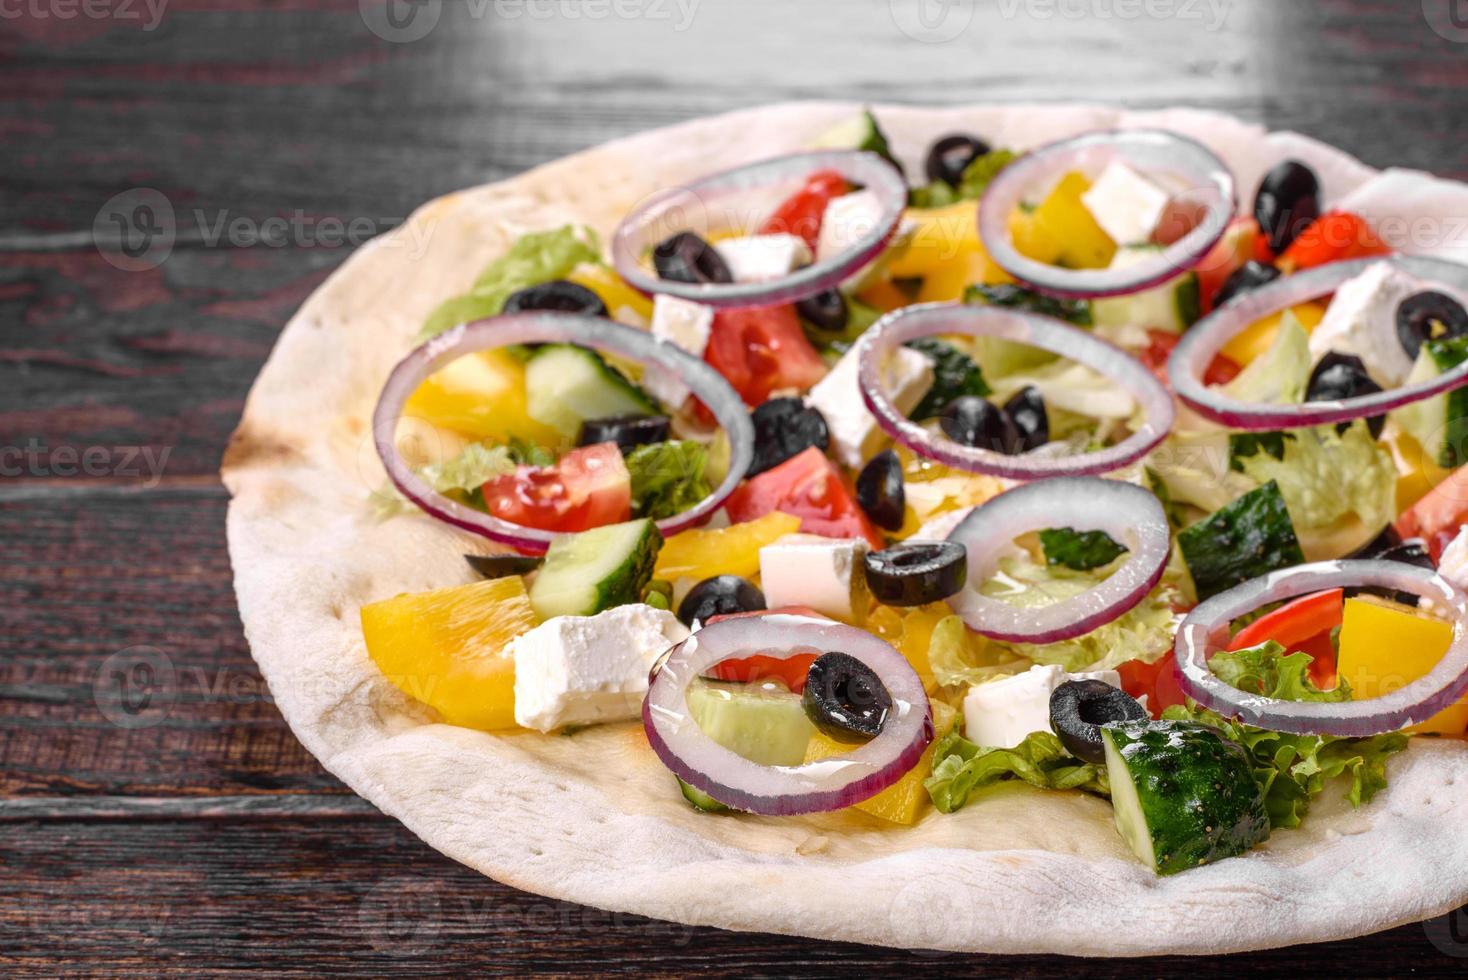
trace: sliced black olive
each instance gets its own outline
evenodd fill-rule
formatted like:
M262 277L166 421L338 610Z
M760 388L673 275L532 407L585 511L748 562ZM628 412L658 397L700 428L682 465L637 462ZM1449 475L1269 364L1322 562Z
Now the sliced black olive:
M1048 414L1041 392L1033 386L1026 386L1010 398L1004 405L1004 412L1009 418L1018 436L1018 452L1026 452L1047 444L1049 440Z
M876 673L859 660L843 652L833 651L818 656L809 669L802 696L802 702L808 718L827 736L844 743L859 743L879 735L892 706L891 696Z
M1418 538L1402 540L1393 527L1389 524L1377 538L1351 555L1350 558L1371 559L1400 562L1432 570L1436 567L1422 540ZM1375 586L1346 587L1344 593L1347 597L1365 593L1380 596L1415 608L1418 602L1418 596L1412 593Z
M868 553L865 557L866 580L872 593L880 602L894 606L915 606L942 600L959 592L966 583L968 567L966 549L955 541L928 542L924 541L899 544L883 550Z
M975 159L990 152L990 146L984 141L968 134L951 134L936 141L930 148L925 161L925 172L930 181L940 181L957 188L966 169Z
M905 486L901 462L895 451L888 449L874 456L859 473L855 483L856 496L859 506L877 526L890 531L897 531L902 527L905 517Z
M1423 343L1432 340L1452 339L1468 334L1468 311L1453 297L1434 291L1424 291L1404 299L1399 306L1396 315L1396 327L1399 340L1409 357L1416 358Z
M659 277L665 280L692 283L733 283L733 276L725 261L715 248L697 234L690 232L679 232L660 243L653 249L653 262Z
M1065 682L1053 691L1049 704L1051 725L1066 749L1078 759L1097 764L1106 762L1100 726L1110 723L1147 720L1149 716L1140 703L1125 692L1100 680L1086 679Z
M849 308L845 297L838 289L832 288L820 292L799 301L795 304L798 315L817 330L828 333L840 333L846 329L849 317Z
M753 460L746 474L751 477L770 469L815 445L824 453L829 447L830 436L826 421L819 411L795 397L770 399L757 407L751 414L755 435Z
M528 574L538 569L543 562L543 558L506 554L488 556L476 555L465 555L465 560L474 571L486 579L495 579Z
M613 441L624 453L639 446L668 441L671 430L670 418L663 416L621 415L583 421L577 440L577 446L587 446Z
M1267 173L1259 185L1254 204L1254 217L1267 237L1271 250L1276 254L1283 252L1305 229L1320 217L1320 187L1315 173L1307 166L1297 161L1285 161Z
M1376 393L1382 390L1368 375L1359 357L1330 350L1321 359L1312 371L1307 388L1306 401L1334 401ZM1385 414L1369 417L1366 423L1373 438L1379 438L1385 422ZM1342 423L1337 426L1338 431L1344 431L1350 423Z
M981 396L967 395L956 399L945 408L939 419L942 430L950 439L962 445L986 449L1007 454L1015 453L1021 443L1021 437L1010 417Z
M1283 274L1275 265L1249 261L1232 273L1219 290L1214 299L1214 307L1220 307L1234 297L1261 287L1279 278Z
M690 590L679 605L677 612L678 620L691 627L694 621L706 622L711 616L762 610L766 608L766 601L762 591L746 579L733 575L720 575L701 581Z
M513 293L505 300L502 310L506 314L533 311L555 311L605 317L610 316L604 301L593 291L579 284L565 280L554 280L525 288Z
M1377 558L1386 552L1402 544L1403 540L1393 525L1387 525L1376 538L1361 547L1346 557L1354 559L1366 559Z

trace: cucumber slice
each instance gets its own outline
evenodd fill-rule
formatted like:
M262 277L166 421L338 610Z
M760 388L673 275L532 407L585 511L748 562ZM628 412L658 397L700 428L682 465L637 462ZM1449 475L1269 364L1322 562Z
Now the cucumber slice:
M528 414L535 420L556 429L569 438L576 436L583 421L622 415L651 415L660 411L651 399L594 351L569 344L549 344L537 349L528 360L525 378Z
M1270 827L1263 791L1253 776L1251 763L1244 749L1205 726L1183 722L1153 722L1103 726L1102 733L1116 828L1139 859L1158 874L1167 875L1243 853L1269 837Z
M706 812L724 812L729 810L730 808L675 776L678 785L685 799L697 809Z
M807 716L800 697L774 681L743 684L722 682L699 678L689 686L687 698L691 715L705 735L722 746L761 765L774 766L795 766L803 763L807 746L816 729Z
M873 152L896 165L887 140L870 110L864 110L857 116L834 125L811 143L812 149L852 149Z
M1092 313L1096 327L1104 334L1120 331L1159 329L1180 333L1192 326L1202 315L1198 279L1194 272L1187 271L1154 288L1127 295L1092 300ZM1161 249L1160 245L1125 246L1118 250L1110 265L1113 270L1137 265L1152 257Z
M1272 480L1241 496L1202 520L1177 533L1177 544L1193 578L1198 598L1202 600L1248 580L1276 570L1304 563L1305 559L1287 507L1277 484Z
M564 615L589 616L612 607L641 601L644 588L651 579L657 553L662 545L662 536L652 520L642 519L555 538L547 551L545 561L529 591L532 607L543 620Z
M1461 388L1404 406L1389 413L1404 431L1413 436L1430 458L1440 467L1454 468L1468 460L1468 389ZM1468 336L1446 340L1430 341L1423 344L1405 384L1412 385L1432 380L1468 359Z

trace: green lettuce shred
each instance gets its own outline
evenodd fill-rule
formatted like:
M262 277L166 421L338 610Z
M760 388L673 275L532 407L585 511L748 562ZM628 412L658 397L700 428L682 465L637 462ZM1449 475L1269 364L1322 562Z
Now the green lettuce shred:
M708 452L702 444L688 440L674 440L637 447L626 456L626 464L631 477L632 515L660 520L687 510L709 495L712 490L706 475Z
M1364 422L1358 420L1339 433L1333 425L1294 430L1280 440L1278 457L1265 447L1238 461L1238 469L1261 484L1273 481L1278 485L1294 524L1301 530L1323 528L1354 512L1368 528L1384 527L1396 517L1395 501L1397 473L1390 456L1372 439Z
M965 200L977 200L982 197L989 184L1000 172L1017 158L1017 154L1007 149L996 149L977 157L966 167L957 188L942 181L934 181L922 186L913 188L909 193L909 206L916 208L935 208L944 207Z
M937 683L944 687L977 684L1030 668L1029 662L996 644L989 644L968 629L961 617L952 614L943 618L935 625L929 641L928 655L930 668Z
M601 259L599 240L592 230L583 226L567 225L552 230L525 234L517 240L505 254L487 266L477 279L469 293L446 300L431 313L417 339L423 342L460 324L498 314L511 294L527 287L566 277L581 263L599 263Z
M454 458L421 467L417 472L435 491L471 502L481 486L492 478L514 472L518 460L515 450L510 447L470 443ZM369 494L369 509L373 518L379 522L415 510L414 504L405 497L389 482Z
M1057 736L1047 731L1033 732L1014 748L983 748L965 738L955 729L937 743L934 752L933 774L923 782L936 808L945 814L961 809L975 790L1008 779L1018 779L1041 789L1077 789L1108 797L1110 791L1105 767L1079 761L1066 752Z
M1308 335L1296 316L1289 310L1282 317L1273 343L1267 351L1249 363L1238 376L1222 388L1223 393L1229 397L1251 403L1295 404L1304 401L1312 365Z

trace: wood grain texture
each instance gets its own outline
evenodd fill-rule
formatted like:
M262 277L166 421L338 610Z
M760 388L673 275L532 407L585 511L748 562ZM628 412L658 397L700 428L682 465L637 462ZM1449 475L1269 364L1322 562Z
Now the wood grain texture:
M1415 0L1172 4L1172 16L1124 16L1113 2L854 0L668 0L424 3L441 16L421 40L384 40L379 0L171 0L151 27L146 3L111 4L112 16L60 18L58 0L40 0L0 23L0 825L0 964L7 974L215 972L246 966L286 973L599 972L815 973L928 970L979 975L1374 973L1460 974L1468 948L1468 914L1346 943L1203 961L1116 962L941 956L693 929L546 901L497 885L437 855L332 780L289 734L250 661L233 603L222 525L226 499L213 474L249 386L291 311L364 237L390 229L427 197L502 176L616 136L716 111L783 99L844 97L928 103L1089 99L1145 106L1195 104L1310 133L1380 165L1410 165L1468 178L1468 49L1433 32ZM94 248L94 229L142 189L158 191L171 213L172 250L152 268L125 272Z

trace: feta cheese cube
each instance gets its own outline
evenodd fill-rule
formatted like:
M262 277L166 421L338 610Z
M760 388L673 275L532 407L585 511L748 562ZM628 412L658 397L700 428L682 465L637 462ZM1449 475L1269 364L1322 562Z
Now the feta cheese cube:
M546 733L567 725L629 720L639 717L651 665L666 650L690 634L671 612L636 603L614 608L590 617L556 616L513 640L510 647L515 663L515 716L517 724Z
M761 584L768 608L775 609L787 606L807 606L828 616L847 621L864 617L870 602L865 576L864 559L870 547L864 539L832 539L816 535L797 534L786 536L761 548L759 553Z
M807 402L822 414L828 426L832 447L838 460L850 469L859 469L884 441L884 434L863 402L858 383L858 348L854 347L842 357L828 374L811 389ZM909 348L899 346L885 365L884 381L888 395L899 409L905 413L915 407L933 383L933 364L927 357Z
M729 268L734 279L739 282L758 282L782 277L811 262L811 253L804 240L792 234L779 233L726 239L717 243L716 249Z
M655 337L673 344L696 357L702 358L709 342L714 316L713 307L664 294L657 294L654 300L651 332ZM643 387L655 398L670 408L677 409L691 393L685 382L675 374L651 366L644 376Z
M1377 262L1338 288L1321 322L1311 334L1309 344L1312 359L1316 361L1331 350L1360 357L1369 376L1385 389L1398 386L1406 379L1413 366L1396 333L1396 311L1402 300L1428 287L1425 283L1385 262Z
M970 689L963 706L966 737L982 747L1011 748L1017 746L1030 734L1037 731L1053 731L1050 723L1049 702L1053 691L1066 681L1095 679L1121 689L1120 675L1114 670L1072 674L1055 665L1034 666L1025 673L977 685Z
M1468 590L1468 526L1463 526L1442 553L1437 570L1450 582L1461 589Z
M816 248L816 259L825 260L845 252L878 227L883 216L882 206L875 192L867 189L831 198L824 211Z
M1110 163L1082 196L1082 202L1109 237L1119 245L1148 243L1171 197L1167 190L1119 160Z

